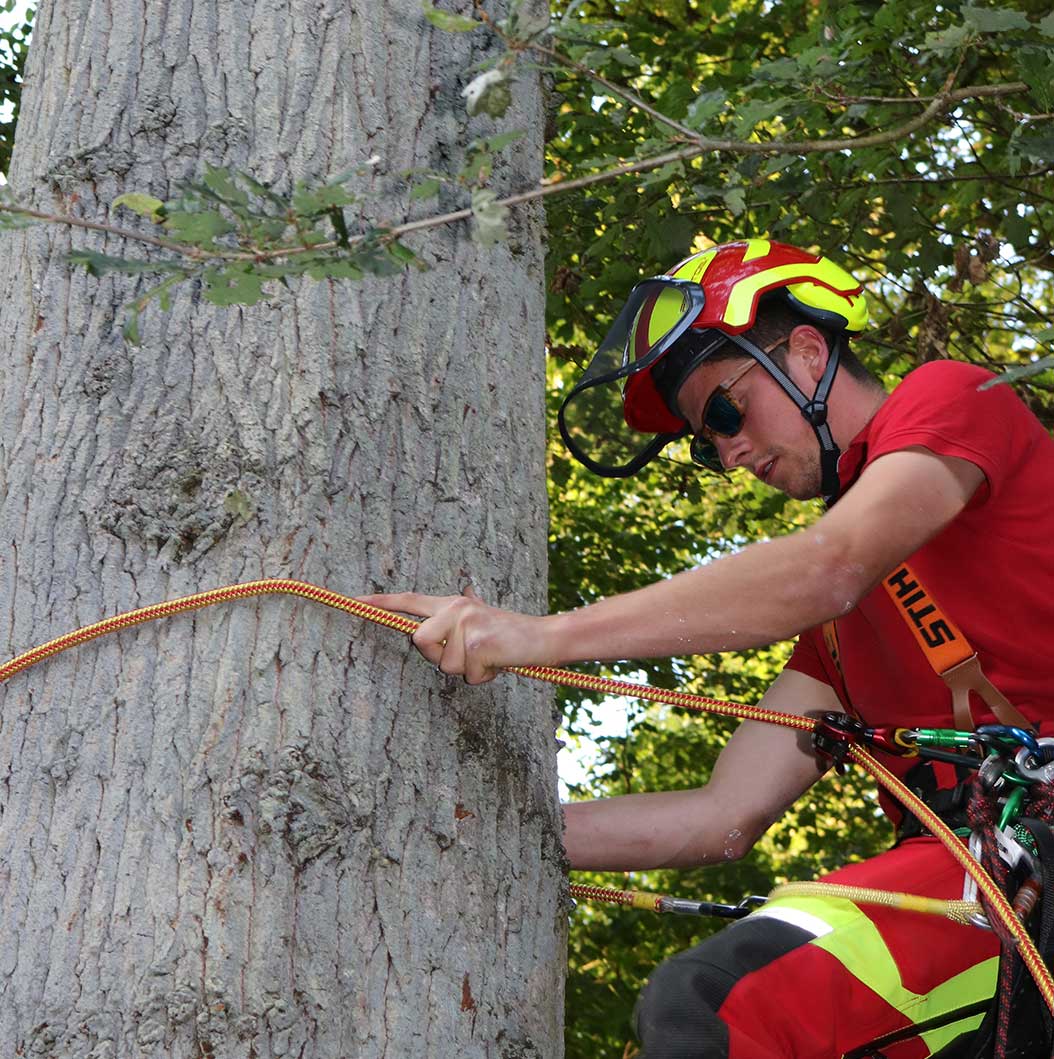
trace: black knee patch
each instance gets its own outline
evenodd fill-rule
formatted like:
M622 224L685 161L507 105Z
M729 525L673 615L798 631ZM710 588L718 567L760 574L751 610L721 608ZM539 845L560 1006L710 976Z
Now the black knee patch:
M636 1029L644 1049L640 1059L718 1059L728 1054L728 1029L717 1013L733 988L743 978L812 939L812 935L803 929L770 917L758 917L741 921L702 943L665 961L651 975L635 1009Z

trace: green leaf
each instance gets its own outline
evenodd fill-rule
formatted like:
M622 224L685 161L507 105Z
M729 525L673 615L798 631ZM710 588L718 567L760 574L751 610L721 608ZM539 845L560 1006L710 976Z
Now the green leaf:
M968 5L964 5L961 11L966 24L983 33L999 33L1013 30L1030 29L1031 25L1025 14L1019 11L1005 8L987 8Z
M525 10L526 5L524 0L511 0L509 17L501 24L507 35L513 40L519 43L529 43L539 37L548 29L550 20L549 16L548 3L543 10L536 8L529 10Z
M411 200L418 200L433 197L441 190L442 185L440 180L432 178L424 181L416 185L411 189L410 196Z
M924 45L927 50L937 52L957 50L965 45L972 36L972 29L965 25L956 25L941 31L927 33L924 38Z
M163 223L164 227L174 235L179 241L201 247L211 247L217 237L227 234L234 230L234 225L217 210L202 210L200 211L179 211L167 214Z
M204 296L210 303L221 306L228 306L236 304L253 305L267 297L263 289L265 278L254 273L246 266L228 266L221 268L209 268L203 273Z
M1025 132L1017 139L1017 149L1024 155L1034 160L1042 162L1049 162L1054 161L1054 130Z
M299 182L293 194L293 207L301 217L313 217L328 213L332 209L354 204L357 200L356 196L345 188L336 184L328 184L313 188Z
M282 208L286 205L285 200L274 192L270 187L256 180L248 174L242 172L238 178L256 195L260 198Z
M735 111L735 123L738 130L742 133L749 133L755 126L780 114L786 105L783 99L775 100L756 100L748 102Z
M461 93L466 100L466 108L470 116L485 114L495 118L502 117L512 103L512 95L510 86L512 79L509 73L503 68L498 67L484 72L475 77Z
M483 24L479 21L435 8L428 0L422 0L422 10L427 20L438 28L450 32L467 32L478 28Z
M350 280L355 281L360 280L365 276L364 270L350 260L334 258L312 263L306 269L306 274L316 281L329 278Z
M222 167L216 167L206 164L206 172L203 178L203 184L215 195L226 202L239 206L248 206L248 196L245 191L237 186L229 169Z
M489 189L478 189L472 192L471 206L475 222L476 234L481 244L486 247L494 246L504 241L508 237L505 221L509 209L496 203L496 193Z
M1008 213L1004 221L1004 228L1007 239L1019 254L1024 254L1029 250L1032 233L1032 225L1026 217L1021 216L1013 210Z
M8 208L6 209L0 209L0 230L13 230L26 228L42 222L35 218L29 217L14 208Z
M734 216L738 217L744 212L746 204L746 194L744 189L739 187L734 187L725 191L722 196L727 207Z
M161 220L161 213L164 203L160 200L142 193L131 192L122 194L113 200L112 206L115 208L123 206L152 221L157 222Z
M122 328L122 334L125 340L134 346L138 346L141 341L141 336L139 328L139 310L135 304L128 307L127 313L124 324Z
M335 239L338 245L346 249L349 247L349 235L342 209L334 207L327 211L334 230Z
M388 243L388 252L395 260L402 264L416 264L419 260L417 255L408 247L398 242Z
M802 78L802 71L795 59L785 57L773 61L761 64L755 71L755 75L759 80L774 81L794 81Z
M517 130L512 130L489 137L479 141L486 151L493 153L497 153L513 143L518 141L524 137L525 131L521 129Z
M1047 356L1036 361L1007 369L995 378L988 381L982 385L979 389L988 389L994 386L1012 382L1037 375L1054 367L1054 356ZM1052 329L1048 330L1036 336L1039 340L1042 334L1048 334Z
M1043 36L1054 38L1054 12L1051 12L1038 22L1037 28Z
M722 90L713 90L700 93L688 107L685 119L685 124L694 129L701 129L724 108L727 98L726 92Z
M285 219L273 218L267 218L250 224L248 229L252 239L261 244L269 244L281 239L288 228L288 224Z
M629 68L637 68L641 66L641 60L627 48L623 46L619 46L608 51L609 56L620 64Z
M224 501L224 508L227 513L233 516L236 521L244 524L252 518L256 511L255 506L248 495L240 490L234 489L227 494Z
M1043 49L1019 49L1017 55L1017 64L1022 76L1031 89L1043 110L1048 111L1054 108L1054 55Z

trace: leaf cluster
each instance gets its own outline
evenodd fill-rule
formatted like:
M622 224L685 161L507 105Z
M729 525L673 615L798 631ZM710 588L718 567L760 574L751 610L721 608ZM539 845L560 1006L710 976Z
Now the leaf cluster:
M112 272L127 275L160 274L162 279L137 297L128 309L124 332L130 342L139 343L139 316L155 299L167 311L174 285L196 279L204 300L216 306L252 305L266 298L269 280L285 285L295 278L359 280L368 275L394 275L410 263L423 267L415 254L398 239L379 229L351 232L345 210L360 200L346 185L361 169L348 171L317 187L298 182L290 192L282 194L246 173L207 165L202 179L185 183L176 197L166 202L141 193L128 193L117 198L112 205L132 211L160 229L164 237L153 241L173 254L142 259L111 256L90 249L71 252L70 260L98 277Z

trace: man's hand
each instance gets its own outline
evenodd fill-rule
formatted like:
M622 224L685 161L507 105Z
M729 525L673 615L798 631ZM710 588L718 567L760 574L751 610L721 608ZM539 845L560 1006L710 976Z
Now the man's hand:
M469 585L461 596L431 596L413 592L371 595L356 597L371 605L425 619L411 637L415 646L439 671L454 676L463 676L468 684L479 684L492 680L501 669L513 666L535 664L554 664L557 655L547 640L551 618L534 617L500 609L484 604Z

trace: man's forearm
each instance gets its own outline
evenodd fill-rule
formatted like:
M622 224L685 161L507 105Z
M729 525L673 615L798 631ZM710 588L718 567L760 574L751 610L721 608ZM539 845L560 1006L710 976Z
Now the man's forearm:
M690 790L631 795L586 802L567 803L564 807L565 823L564 845L573 870L602 870L622 871L661 868L688 868L741 857L749 850L757 836L746 833L742 821L719 819L708 809L704 790Z
M588 607L545 619L550 625L546 638L563 664L581 660L656 657L744 649L785 639L851 608L868 581L848 562L842 563L807 531L752 546L737 554L630 593L604 599Z

